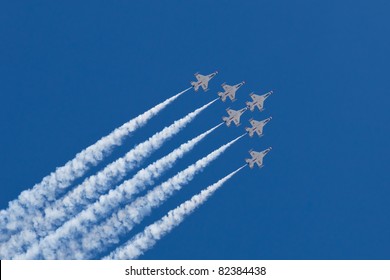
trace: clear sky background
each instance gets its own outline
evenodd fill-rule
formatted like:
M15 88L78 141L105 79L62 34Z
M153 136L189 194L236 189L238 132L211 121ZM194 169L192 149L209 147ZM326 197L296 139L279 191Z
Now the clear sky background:
M163 156L182 143L219 123L227 107L238 109L244 107L251 91L261 94L274 89L274 94L266 102L264 112L246 112L239 127L221 127L175 165L161 180L165 180L196 160L243 133L251 117L260 120L272 115L273 119L266 127L264 137L243 138L133 231L137 232L201 190L242 165L249 149L262 150L272 145L273 149L266 157L264 168L244 169L229 181L211 199L144 255L142 259L390 259L390 198L389 63L390 35L389 1L278 1L122 1L3 1L0 5L0 183L1 189L0 208L4 209L22 191L31 187L56 168L71 159L80 151L125 122L189 86L195 72L206 74L218 70L219 74L210 83L210 89L207 93L189 91L155 118L144 128L138 131L100 165L88 174L95 172L165 126L216 97L222 83L234 84L245 80L246 84L237 92L237 101L214 104L146 161L144 166Z

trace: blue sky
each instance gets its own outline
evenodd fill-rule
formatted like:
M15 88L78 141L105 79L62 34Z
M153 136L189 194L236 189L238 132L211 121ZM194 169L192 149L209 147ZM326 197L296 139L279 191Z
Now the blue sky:
M276 92L266 101L266 111L245 112L240 127L221 127L181 160L162 179L166 179L201 157L244 132L250 118L262 119L272 115L273 119L266 127L264 138L243 138L189 184L136 228L135 233L196 193L242 165L249 149L258 150L273 146L263 169L244 169L234 177L204 205L142 257L146 259L389 259L390 246L389 131L389 81L388 77L390 20L387 12L390 7L388 1L342 1L158 1L55 1L10 1L0 4L0 91L2 98L0 114L0 158L1 209L6 208L9 201L70 159L77 153L128 120L187 87L195 72L208 73L218 70L219 74L210 83L210 90L205 93L187 92L144 128L139 130L99 166L91 170L92 174L174 120L215 98L223 81L232 84L245 80L247 84L237 93L237 102L215 103L176 137L170 140L144 164L153 162L182 143L220 122L226 108L238 109L244 107L250 92L263 93L270 90Z

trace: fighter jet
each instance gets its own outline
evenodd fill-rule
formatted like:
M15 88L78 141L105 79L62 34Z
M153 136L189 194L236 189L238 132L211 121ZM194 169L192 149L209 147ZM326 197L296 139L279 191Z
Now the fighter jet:
M222 86L224 90L224 92L218 92L218 96L220 97L223 102L225 102L226 98L229 97L233 102L236 100L235 97L236 92L239 88L245 84L245 81L242 82L233 86L228 85L225 83L222 84Z
M274 91L270 91L265 94L261 95L257 95L253 93L250 94L251 98L252 98L253 102L246 102L246 104L251 111L253 111L255 107L256 106L260 111L264 111L263 106L265 99L269 97L273 92Z
M251 150L249 152L252 157L251 159L245 159L250 168L254 168L253 167L255 163L261 168L263 167L263 159L266 154L273 148L271 147L263 151L259 152L258 152Z
M250 137L253 137L255 131L260 137L263 135L263 127L273 118L271 117L268 118L262 121L257 121L253 119L250 119L250 124L251 122L252 127L246 127L245 129L248 133Z
M192 81L191 80L191 84L195 91L199 91L198 90L200 86L202 87L204 91L207 91L208 89L208 83L212 78L218 74L218 71L215 71L215 72L205 76L198 73L195 73L194 76L195 76L197 80L196 82Z
M239 126L240 124L240 117L247 109L248 108L244 108L237 111L229 108L226 110L229 116L227 117L222 117L223 120L226 124L229 127L232 121L234 122L236 126Z

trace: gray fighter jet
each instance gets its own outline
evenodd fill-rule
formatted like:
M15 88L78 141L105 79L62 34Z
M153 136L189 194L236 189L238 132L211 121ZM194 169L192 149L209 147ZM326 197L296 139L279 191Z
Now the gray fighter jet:
M264 109L263 107L265 99L269 97L273 92L274 91L270 91L265 94L261 95L257 95L253 93L250 94L251 97L253 101L251 102L246 102L246 104L251 111L253 111L255 107L255 106L261 111L265 110Z
M236 100L235 97L236 91L245 84L245 81L244 81L240 83L232 86L228 85L225 83L222 84L222 86L224 90L224 92L218 92L218 96L220 97L223 102L225 102L227 97L229 97L233 102Z
M232 121L234 122L236 126L239 126L240 124L240 117L247 109L248 108L244 108L236 111L237 110L233 110L229 108L226 110L229 116L227 117L222 117L223 120L226 124L229 127Z
M273 118L271 117L268 118L262 121L257 121L253 119L250 119L250 124L251 122L252 127L246 127L245 129L248 133L250 137L253 137L255 131L260 137L263 136L263 127Z
M255 163L261 168L263 167L263 159L266 154L273 148L271 147L263 151L259 152L258 152L251 150L249 152L252 157L251 159L245 159L246 163L248 164L250 168L254 168L253 167Z
M208 89L208 84L211 79L218 74L218 71L215 71L215 72L208 75L202 75L198 73L195 73L194 76L195 76L197 80L196 82L192 81L191 80L191 84L195 91L199 91L198 90L200 86L202 87L204 91L207 91Z

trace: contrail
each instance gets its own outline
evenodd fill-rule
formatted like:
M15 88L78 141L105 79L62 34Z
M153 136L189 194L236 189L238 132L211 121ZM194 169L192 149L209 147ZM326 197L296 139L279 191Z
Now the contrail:
M8 208L0 212L0 242L8 240L13 233L20 231L23 224L19 222L34 213L36 209L42 208L47 201L54 201L58 195L64 191L76 179L84 175L89 168L96 165L106 156L110 153L113 147L121 145L124 138L139 128L143 126L152 118L181 95L192 88L188 88L159 104L135 118L129 121L92 145L80 152L63 166L58 168L49 175L43 178L41 182L33 186L33 188L24 191L14 200L10 202Z
M183 157L185 153L189 152L197 144L208 135L224 123L221 123L216 126L203 133L183 144L167 155L139 171L130 179L121 184L115 189L111 190L108 194L100 196L99 200L77 215L76 217L68 215L65 220L71 219L62 226L55 235L63 235L68 236L72 233L76 232L80 226L87 231L91 226L91 224L95 223L109 214L122 203L127 203L136 193L141 191L149 185L154 184L153 180L157 178L173 165L179 158ZM27 248L38 241L36 234L30 230L25 230L19 235L15 235L4 245L0 247L4 251L4 255L9 258L15 255L23 253L25 248ZM47 236L53 232L53 227L48 227L45 232ZM48 225L51 225L50 220Z
M145 168L139 171L130 179L124 182L114 189L110 190L108 194L100 196L98 201L91 205L76 216L64 224L56 233L56 235L69 237L72 233L88 233L91 226L110 214L120 205L130 202L134 195L144 190L148 185L152 185L155 179L159 177L186 153L192 150L197 143L198 143L208 135L223 124L223 122L183 144L167 155L156 161Z
M159 240L167 234L177 226L189 215L197 208L203 204L217 190L229 179L246 166L245 165L203 190L198 194L193 196L191 199L186 201L176 208L168 212L163 218L148 226L144 230L144 231L136 235L129 241L122 246L118 248L103 259L117 259L115 260L133 259L137 258L145 252L153 247L156 243Z
M197 173L201 171L238 140L246 135L246 133L222 146L175 175L143 196L138 198L130 204L115 213L108 219L101 224L89 229L85 236L81 236L80 231L85 231L82 227L77 229L76 238L72 235L68 236L61 234L61 227L55 233L46 237L39 242L32 245L26 253L15 257L15 258L30 259L90 259L94 254L104 251L108 246L119 242L119 236L129 231L156 207L163 203L167 198L192 180Z
M23 251L27 247L46 235L59 226L68 219L73 217L80 209L85 207L109 189L111 183L117 182L128 172L139 164L144 159L161 146L164 142L172 137L180 131L198 115L218 99L218 97L212 101L204 105L165 128L131 150L123 157L108 165L101 171L85 180L62 198L51 205L47 203L44 213L37 211L30 219L23 222L23 231L18 234L13 236L5 245L0 245L0 254L6 254L7 258Z

